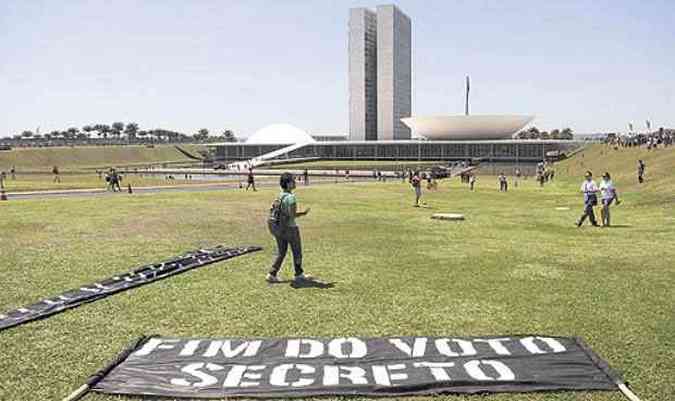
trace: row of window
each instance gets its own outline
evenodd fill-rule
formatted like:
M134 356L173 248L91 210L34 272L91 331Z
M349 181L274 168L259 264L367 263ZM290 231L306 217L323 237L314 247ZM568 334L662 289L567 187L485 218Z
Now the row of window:
M478 157L507 160L541 160L547 151L559 149L556 144L491 144L487 143L443 144L421 142L419 143L397 144L360 144L356 145L347 143L333 144L309 145L293 151L287 156L291 158L312 157L343 159L455 159ZM284 147L284 145L251 145L234 144L215 147L216 158L228 160L237 160L254 158Z

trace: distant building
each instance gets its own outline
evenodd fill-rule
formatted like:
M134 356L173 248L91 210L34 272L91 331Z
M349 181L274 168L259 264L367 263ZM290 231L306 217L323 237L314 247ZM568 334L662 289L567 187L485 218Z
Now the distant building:
M311 133L311 137L318 142L334 142L345 141L349 140L349 134L343 133Z
M377 140L377 83L377 15L372 11L365 8L350 9L349 27L349 140Z
M409 17L404 14L394 5L377 6L376 13L366 8L350 9L349 27L349 139L354 141L399 140L411 139L410 129L399 119L411 116L411 22Z
M406 140L411 138L411 130L401 122L401 118L411 117L411 23L410 18L401 12L395 5L377 6L378 27L377 42L377 82L378 140Z

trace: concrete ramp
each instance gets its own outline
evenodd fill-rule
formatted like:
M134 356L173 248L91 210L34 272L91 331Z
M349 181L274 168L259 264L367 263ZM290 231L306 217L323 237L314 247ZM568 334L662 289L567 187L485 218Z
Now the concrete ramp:
M301 142L303 143L298 143L276 150L242 162L238 162L232 163L228 165L228 169L236 170L241 169L254 168L260 165L264 164L268 161L276 158L290 152L311 144L310 142Z

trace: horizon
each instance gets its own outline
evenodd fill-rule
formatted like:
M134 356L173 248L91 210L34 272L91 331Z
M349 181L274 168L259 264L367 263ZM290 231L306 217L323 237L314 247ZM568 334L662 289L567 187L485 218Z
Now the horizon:
M248 2L183 4L175 1L137 6L130 0L110 4L72 1L64 4L10 1L0 5L0 48L6 56L0 63L0 71L7 79L0 82L0 104L7 117L0 122L0 138L39 128L41 133L98 123L135 122L143 129L161 128L191 135L205 127L215 136L229 128L241 139L268 125L287 122L312 134L348 132L348 78L347 25L349 8L393 4L412 19L413 55L412 115L461 115L464 108L464 78L471 75L471 114L535 114L532 124L544 131L569 127L578 135L627 131L630 122L638 132L645 132L647 120L653 129L675 127L675 73L670 67L675 61L670 48L675 41L675 10L664 0L645 5L636 1L587 3L576 1L552 5L523 0L507 4L475 3L345 1L318 4L307 1L268 3L260 0Z

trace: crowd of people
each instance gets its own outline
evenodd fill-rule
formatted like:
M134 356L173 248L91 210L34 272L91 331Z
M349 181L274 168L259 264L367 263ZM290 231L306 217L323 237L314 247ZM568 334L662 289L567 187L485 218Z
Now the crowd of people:
M666 148L672 146L675 141L675 131L661 129L657 132L647 134L625 135L609 135L604 142L618 150L620 148L627 148L643 146L648 150L655 150L661 147Z

